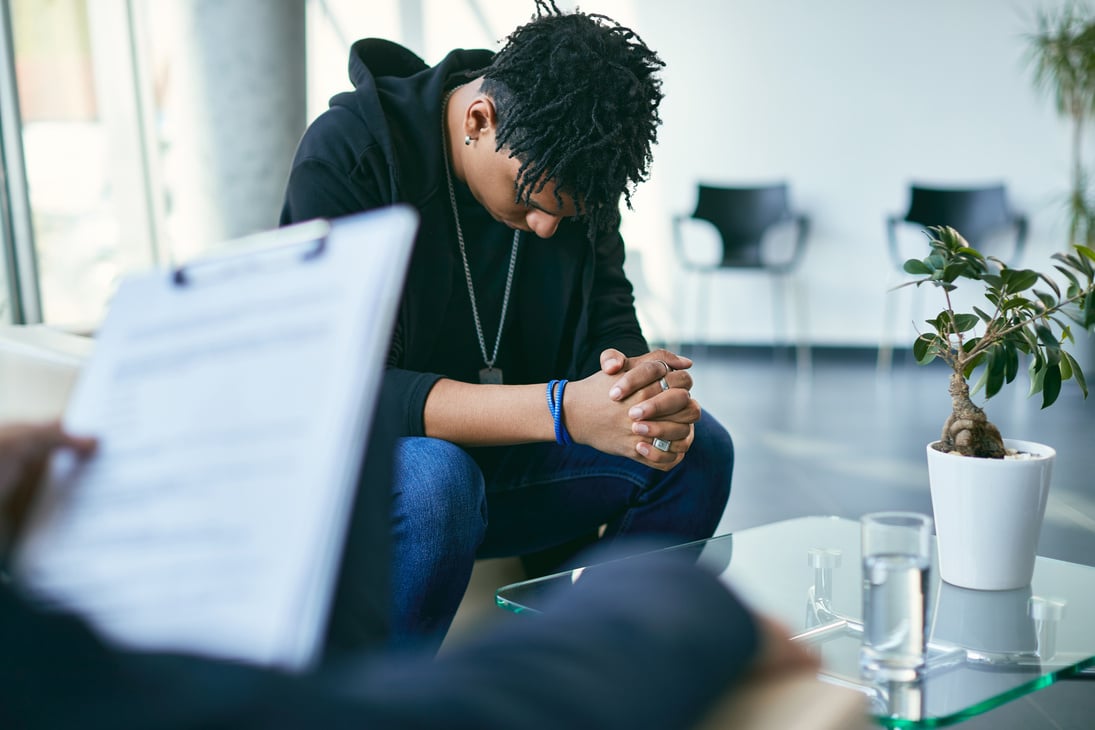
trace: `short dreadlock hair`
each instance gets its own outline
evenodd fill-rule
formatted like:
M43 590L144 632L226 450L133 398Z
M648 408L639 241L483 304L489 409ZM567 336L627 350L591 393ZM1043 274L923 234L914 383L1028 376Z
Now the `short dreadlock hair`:
M665 65L635 32L600 14L561 13L553 0L536 0L537 16L514 31L483 73L482 90L492 97L497 113L497 149L507 148L521 163L516 182L515 200L525 203L550 180L559 190L575 197L590 225L591 236L619 225L619 201L622 194L630 209L633 186L647 178L660 119L658 107L663 96L657 72Z

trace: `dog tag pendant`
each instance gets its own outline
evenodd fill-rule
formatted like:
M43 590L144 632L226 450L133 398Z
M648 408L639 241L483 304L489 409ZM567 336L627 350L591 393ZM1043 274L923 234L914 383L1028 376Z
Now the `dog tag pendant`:
M488 367L480 370L479 373L479 380L481 384L503 384L503 371L498 368Z

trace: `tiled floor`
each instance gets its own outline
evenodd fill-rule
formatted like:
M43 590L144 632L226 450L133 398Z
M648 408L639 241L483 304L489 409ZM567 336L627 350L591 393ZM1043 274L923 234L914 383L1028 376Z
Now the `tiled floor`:
M890 372L880 375L876 370L873 351L832 350L814 351L812 368L807 375L797 369L790 354L766 350L697 348L685 351L695 359L693 395L733 433L736 449L734 487L719 532L726 532L802 515L831 514L852 518L879 509L931 510L924 449L927 442L936 439L949 407L946 370L937 365L919 366L900 354ZM1038 398L1027 400L1025 372L1018 381L986 404L986 412L1007 437L1046 442L1057 449L1053 486L1039 548L1040 554L1095 566L1095 394L1085 401L1073 383L1066 383L1058 403L1042 412ZM967 721L960 726L971 730L1044 728L1077 730L1095 728L1095 680L1070 680ZM1088 379L1095 384L1095 368Z

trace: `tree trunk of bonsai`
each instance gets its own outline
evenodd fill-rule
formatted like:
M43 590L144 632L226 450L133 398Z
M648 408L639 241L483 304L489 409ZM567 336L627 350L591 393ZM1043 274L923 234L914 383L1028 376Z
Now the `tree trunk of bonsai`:
M951 375L949 389L952 399L952 413L944 424L938 450L945 452L953 452L968 456L1002 459L1006 453L1002 438L998 430L987 418L983 410L970 400L968 384L960 372L956 372Z

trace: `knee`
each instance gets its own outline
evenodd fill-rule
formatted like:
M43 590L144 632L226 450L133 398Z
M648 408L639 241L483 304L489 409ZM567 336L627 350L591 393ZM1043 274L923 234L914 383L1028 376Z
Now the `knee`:
M716 499L720 497L724 504L729 497L734 463L734 447L732 439L728 431L717 419L705 413L702 419L695 424L695 436L692 446L682 464L691 462L700 467L705 475L705 482L712 491L712 497Z
M727 471L732 470L734 458L734 448L731 436L725 427L714 417L706 413L695 425L695 438L689 454L697 450L707 458L725 464Z
M479 467L463 449L449 442L431 438L400 438L396 453L394 497L396 528L414 532L415 539L456 543L450 546L457 550L475 550L482 541L486 528L486 502L484 480Z

